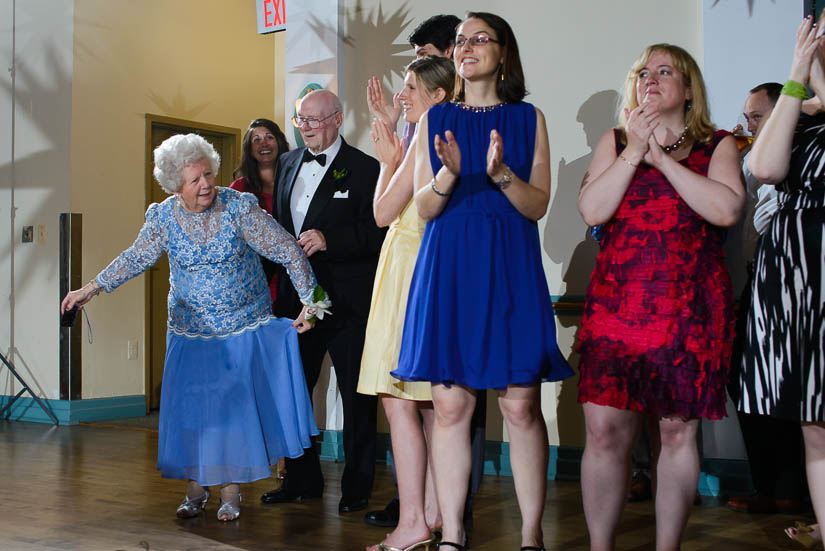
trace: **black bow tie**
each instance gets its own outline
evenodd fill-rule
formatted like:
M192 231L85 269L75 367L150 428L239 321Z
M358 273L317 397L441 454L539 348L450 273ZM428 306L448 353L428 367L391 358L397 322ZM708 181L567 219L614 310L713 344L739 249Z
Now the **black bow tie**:
M302 163L310 162L314 160L321 166L325 166L326 160L326 154L313 155L307 148L303 154Z

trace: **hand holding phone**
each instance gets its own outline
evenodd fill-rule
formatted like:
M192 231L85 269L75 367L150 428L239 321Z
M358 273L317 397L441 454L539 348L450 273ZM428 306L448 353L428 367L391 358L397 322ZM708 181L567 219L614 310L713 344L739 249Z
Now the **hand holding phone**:
M70 309L66 310L62 313L60 321L61 327L69 327L73 326L77 314L80 308L76 305Z

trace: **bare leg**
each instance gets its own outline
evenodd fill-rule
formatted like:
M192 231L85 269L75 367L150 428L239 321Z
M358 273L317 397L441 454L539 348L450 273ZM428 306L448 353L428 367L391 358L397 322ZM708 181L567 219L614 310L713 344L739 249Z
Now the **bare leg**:
M426 403L419 403L419 409L423 422L423 427L427 445L427 458L428 456L426 475L424 504L425 518L430 529L436 528L441 529L443 523L437 500L437 495L433 469L432 464L432 431L435 417L431 401Z
M699 419L685 420L675 418L662 418L659 422L661 445L658 462L656 467L657 481L655 499L656 523L656 551L679 550L681 540L696 494L699 476L699 462L696 436L699 424Z
M581 467L581 479L584 511L590 537L591 551L609 551L614 548L616 528L625 504L630 477L631 461L631 450L642 421L642 414L635 412L585 402L583 406L585 415L586 429L586 444Z
M381 400L389 422L394 461L396 470L400 507L398 524L394 531L387 535L384 541L388 546L403 548L420 541L428 539L430 534L424 515L424 494L427 463L427 452L425 439L418 413L419 409L417 402L384 395ZM377 550L377 546L368 549Z
M509 386L499 397L499 405L507 427L510 439L510 457L516 494L522 517L522 546L532 546L543 547L543 536L541 522L545 504L548 454L548 443L545 422L541 410L539 384L529 387Z
M809 489L812 503L817 520L820 525L825 519L825 423L802 423L802 430L805 449L805 460Z
M435 418L432 434L432 454L438 501L443 520L443 541L463 544L466 536L462 522L465 502L468 489L471 466L470 439L470 423L476 400L475 390L455 385L448 387L441 384L434 384L432 388Z

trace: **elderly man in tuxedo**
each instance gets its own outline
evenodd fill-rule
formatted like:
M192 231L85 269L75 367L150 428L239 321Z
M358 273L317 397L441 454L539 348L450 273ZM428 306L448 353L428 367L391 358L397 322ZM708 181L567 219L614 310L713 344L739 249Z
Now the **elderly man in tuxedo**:
M272 213L281 225L296 236L311 264L318 280L331 298L333 315L319 320L314 330L299 336L301 356L310 394L318 379L324 354L329 351L342 398L344 419L343 441L346 462L341 485L340 514L366 508L373 484L376 455L377 398L356 393L366 324L378 256L385 234L375 223L372 210L372 199L379 172L379 162L345 142L338 134L343 118L341 101L328 90L316 90L304 97L293 120L307 146L282 154L277 163ZM280 489L262 495L263 503L282 503L322 496L324 483L317 454L309 448L304 455L286 462L286 477ZM278 277L276 315L293 318L300 312L301 304L287 277Z

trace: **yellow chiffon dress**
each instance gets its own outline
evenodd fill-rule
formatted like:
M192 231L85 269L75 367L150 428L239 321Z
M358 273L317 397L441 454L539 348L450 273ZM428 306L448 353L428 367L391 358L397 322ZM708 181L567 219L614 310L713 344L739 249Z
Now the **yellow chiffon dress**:
M432 401L430 382L405 382L394 378L389 373L397 367L409 289L425 223L419 216L412 198L389 228L381 249L375 278L357 389L359 393L372 395L385 394L409 400Z

